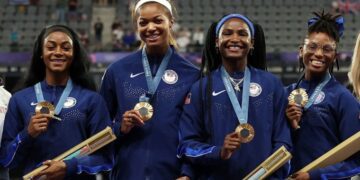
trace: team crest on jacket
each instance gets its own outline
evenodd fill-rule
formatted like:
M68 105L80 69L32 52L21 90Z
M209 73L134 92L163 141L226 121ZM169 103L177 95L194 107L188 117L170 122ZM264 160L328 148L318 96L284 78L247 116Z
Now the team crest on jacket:
M65 100L64 104L64 108L70 108L74 106L75 106L76 102L77 102L75 98L71 97L69 97Z
M260 95L262 91L262 88L259 84L255 83L250 83L250 90L249 90L251 98L252 97L256 97Z
M163 76L162 79L165 83L170 84L174 84L178 81L178 77L177 73L173 70L169 70L171 69L165 71Z
M325 98L325 93L322 91L321 91L316 98L314 102L314 104L318 104L322 102Z

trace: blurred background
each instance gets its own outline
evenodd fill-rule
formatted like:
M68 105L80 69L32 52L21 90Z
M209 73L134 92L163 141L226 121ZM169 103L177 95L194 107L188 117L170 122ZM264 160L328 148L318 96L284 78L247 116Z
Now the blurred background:
M298 48L302 43L306 33L307 21L312 16L312 12L322 10L341 13L345 18L345 32L338 48L340 70L334 69L334 74L339 81L345 84L347 80L347 75L355 42L360 29L360 0L172 0L177 9L176 23L174 30L181 55L190 60L195 64L199 64L203 44L207 29L212 21L217 20L227 13L239 13L244 14L263 26L266 38L268 71L272 72L282 79L284 85L295 82L300 75L298 64ZM24 77L31 57L31 53L36 36L44 26L55 24L65 24L77 31L82 42L91 56L92 63L91 72L100 87L101 78L107 66L111 63L127 55L138 48L139 42L132 23L130 9L136 1L132 0L0 0L0 75L5 81L5 88L11 92L18 81Z

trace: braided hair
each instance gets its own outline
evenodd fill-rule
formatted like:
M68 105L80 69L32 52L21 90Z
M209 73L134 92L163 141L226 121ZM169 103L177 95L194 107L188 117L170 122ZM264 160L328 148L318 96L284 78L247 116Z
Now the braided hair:
M216 48L216 28L219 22L212 23L208 30L205 41L205 45L203 50L201 66L200 91L200 98L204 97L204 101L201 100L202 104L202 109L201 116L203 116L206 108L208 115L208 119L210 123L211 121L211 114L212 94L211 96L212 91L212 87L213 81L212 82L211 72L221 67L222 61L220 53L218 48ZM262 27L258 24L253 24L255 32L253 37L254 43L254 48L247 56L248 62L247 60L247 65L256 68L260 69L265 70L267 69L266 62L266 55L265 36ZM206 90L204 95L202 90L205 85ZM210 125L210 133L212 130L211 123L208 124ZM203 84L206 79L206 85ZM212 135L208 134L206 135L209 137ZM201 117L202 119L205 117Z
M343 24L343 20L340 14L325 13L324 10L320 12L314 12L312 13L316 16L308 21L308 25L307 36L308 36L313 33L324 33L336 41L336 44L338 44L340 40L340 38L343 34L344 29ZM299 60L300 66L300 70L304 70L305 66L304 66L302 57L300 57ZM332 73L333 71L333 66L329 67L329 72ZM334 61L336 61L337 69L339 69L339 67L337 59Z

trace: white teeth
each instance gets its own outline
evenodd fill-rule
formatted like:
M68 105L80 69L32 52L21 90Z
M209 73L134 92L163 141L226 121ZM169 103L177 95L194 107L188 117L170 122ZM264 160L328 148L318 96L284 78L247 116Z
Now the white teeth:
M232 50L239 50L241 48L237 46L230 46L229 49Z
M312 59L311 64L318 66L320 66L324 64L324 62L315 60L313 60Z
M152 35L148 36L150 39L154 39L158 37L158 35Z

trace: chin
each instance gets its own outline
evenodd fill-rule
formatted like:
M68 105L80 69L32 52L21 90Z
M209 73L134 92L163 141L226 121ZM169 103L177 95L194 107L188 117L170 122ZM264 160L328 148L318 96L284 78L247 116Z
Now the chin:
M236 61L244 58L242 57L244 56L234 55L227 55L223 57L230 60L235 60Z

